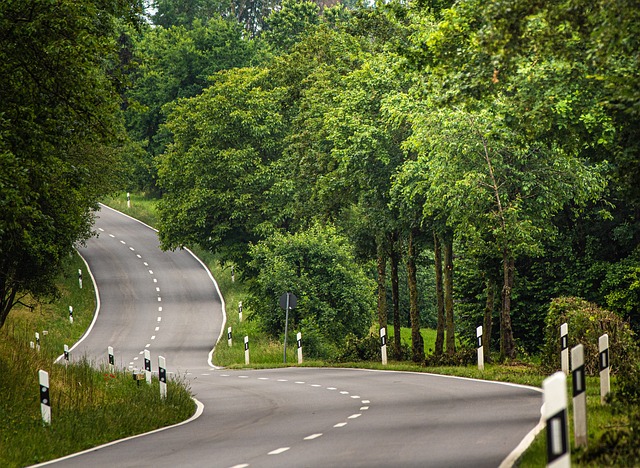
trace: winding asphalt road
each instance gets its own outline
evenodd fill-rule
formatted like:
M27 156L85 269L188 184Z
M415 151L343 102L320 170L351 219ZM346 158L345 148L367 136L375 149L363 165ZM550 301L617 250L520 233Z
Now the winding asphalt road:
M186 424L118 442L52 462L60 467L216 467L494 467L511 465L516 447L540 422L541 391L519 386L415 373L336 369L289 368L272 370L227 371L211 366L211 351L224 327L223 307L214 281L206 269L187 251L161 252L155 230L103 206L96 224L100 237L89 240L81 252L90 267L100 295L99 313L88 335L71 350L74 356L84 355L98 363L105 362L107 346L113 346L118 366L142 368L144 349L150 350L155 371L158 354L166 357L169 373L187 375L202 412Z

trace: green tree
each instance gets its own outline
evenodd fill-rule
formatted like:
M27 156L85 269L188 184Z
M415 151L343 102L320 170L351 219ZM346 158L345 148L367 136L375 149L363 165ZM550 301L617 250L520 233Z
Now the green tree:
M127 92L127 126L130 136L147 152L139 153L133 164L133 170L137 175L134 179L141 185L135 188L146 190L155 190L156 171L153 158L163 152L170 137L159 130L166 119L165 107L178 99L199 95L210 83L209 78L219 71L248 65L253 55L253 45L243 38L243 30L239 24L219 18L206 20L195 19L189 26L176 26L168 28L147 28L134 40L134 61L137 67L131 78L131 85Z
M137 2L81 2L62 0L54 3L38 0L0 2L0 119L0 327L16 303L28 294L35 298L42 298L55 293L54 279L75 245L91 236L92 212L100 196L113 189L119 176L120 153L118 147L124 143L116 67L119 61L116 37L118 18L135 22L140 9Z
M297 306L289 315L290 329L301 329L304 337L305 327L320 330L323 340L337 349L342 345L347 335L352 334L362 338L368 331L373 317L375 283L368 278L363 268L357 267L351 246L345 238L339 235L334 227L317 225L295 234L276 234L252 246L250 253L252 266L259 272L250 286L251 298L246 302L252 311L251 316L259 318L261 324L272 337L279 337L284 331L284 312L278 307L278 300L285 291L293 292L298 298Z
M272 202L271 194L276 176L270 165L278 158L284 131L280 111L284 90L270 87L271 78L268 70L249 68L231 70L219 73L212 85L199 96L178 101L170 113L166 127L172 135L173 141L158 161L159 184L165 193L159 205L161 243L163 248L173 249L192 244L198 244L241 266L246 263L249 242L257 241L272 232L279 216L279 206Z
M317 4L310 1L290 0L284 0L279 9L274 11L266 18L265 23L266 28L261 37L277 52L285 52L290 50L293 44L299 41L302 35L309 31L310 28L320 23L319 8Z

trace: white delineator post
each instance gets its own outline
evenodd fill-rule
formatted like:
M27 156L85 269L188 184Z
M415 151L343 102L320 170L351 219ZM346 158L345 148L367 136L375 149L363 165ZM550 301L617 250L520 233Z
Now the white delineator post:
M478 365L478 369L480 370L484 370L484 362L483 345L482 341L483 333L483 328L482 326L478 326L476 330L477 340L477 345Z
M51 407L49 387L49 376L47 372L43 370L39 370L40 399L41 405L41 409L42 419L44 424L51 425Z
M39 351L40 351L40 336L39 332L35 332L36 346L36 350Z
M167 393L167 384L166 365L166 361L164 357L158 356L159 383L160 389L160 395L162 399L166 399Z
M248 365L249 365L250 361L249 354L249 337L245 335L244 339L245 359L245 364Z
M228 346L231 347L232 347L232 327L228 327L227 335L228 341Z
M387 328L384 327L380 328L380 337L381 351L381 355L382 365L387 365L387 348L386 329Z
M151 360L150 351L146 349L144 351L144 363L146 382L151 385Z
M243 311L242 301L239 301L238 305L239 317L239 322L242 322L242 309Z
M69 319L71 324L73 324L74 319L73 318L73 307L71 306L69 306Z
M572 371L573 403L574 429L575 447L587 446L587 424L586 401L586 386L584 362L584 348L582 344L579 344L571 350Z
M569 360L568 337L568 323L563 323L560 328L560 333L561 355L561 369L567 376L569 372Z
M127 201L127 208L130 208L131 207L130 198L130 194L128 191L126 195Z
M601 404L604 404L607 394L610 393L610 378L609 355L609 345L608 334L605 334L599 337L599 359Z
M571 463L570 456L570 447L568 435L566 375L562 372L557 372L543 381L544 404L542 410L546 425L547 457L547 466L553 468L561 468L570 467Z
M69 349L68 345L64 344L64 360L68 363L70 359Z
M303 362L302 349L301 332L298 332L296 337L297 339L297 350L298 364L300 364Z
M108 347L108 362L110 369L110 371L113 371L115 366L114 352L113 347L109 346Z
M83 281L82 274L82 270L80 269L78 269L78 277L79 283L79 287L81 290L83 285L82 282Z

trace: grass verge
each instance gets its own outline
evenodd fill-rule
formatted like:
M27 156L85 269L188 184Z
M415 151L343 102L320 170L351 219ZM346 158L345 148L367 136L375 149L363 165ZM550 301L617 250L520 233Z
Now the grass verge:
M195 405L186 384L179 379L169 382L167 400L160 400L158 381L138 386L128 372L97 369L85 360L75 364L54 364L54 359L63 352L63 344L72 345L84 332L91 322L95 308L95 294L84 264L76 254L69 262L59 280L60 298L54 302L35 304L32 309L21 307L11 312L5 325L0 331L0 429L0 467L17 467L30 465L74 453L105 443L183 421L194 413ZM46 427L42 421L40 411L38 372L41 368L49 373L52 408L52 423ZM30 342L35 340L35 331L41 333L40 351L30 348ZM83 269L83 288L79 289L77 269ZM74 306L74 324L69 321L68 305Z

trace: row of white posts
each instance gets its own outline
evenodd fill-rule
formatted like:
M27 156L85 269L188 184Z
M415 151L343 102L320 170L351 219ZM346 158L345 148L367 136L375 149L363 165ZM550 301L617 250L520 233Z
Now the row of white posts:
M297 341L297 356L298 364L301 364L303 361L302 346L302 337L301 332L298 332L296 337ZM249 341L249 337L245 335L244 340L245 361L245 365L250 365ZM232 331L232 327L228 327L227 333L228 345L231 348L233 344Z
M567 377L569 369L568 326L565 322L560 329L561 359L561 370L546 379L543 383L544 402L543 413L547 429L547 458L549 467L570 467L570 446L567 416ZM587 446L586 380L585 375L584 347L581 343L571 349L571 362L574 432L574 439L576 447ZM601 404L605 404L605 399L610 390L609 346L608 334L599 337L599 359Z
M42 420L45 425L51 425L51 406L49 386L49 373L43 370L39 370L40 397ZM167 398L167 383L166 360L163 356L158 356L158 370L160 395L163 400ZM145 350L144 355L144 362L145 370L144 374L134 370L133 377L138 383L145 376L147 384L151 384L151 358L149 350ZM108 346L108 360L109 368L112 372L115 367L115 360L113 347ZM64 354L65 364L69 362L70 356L68 345L64 345Z

